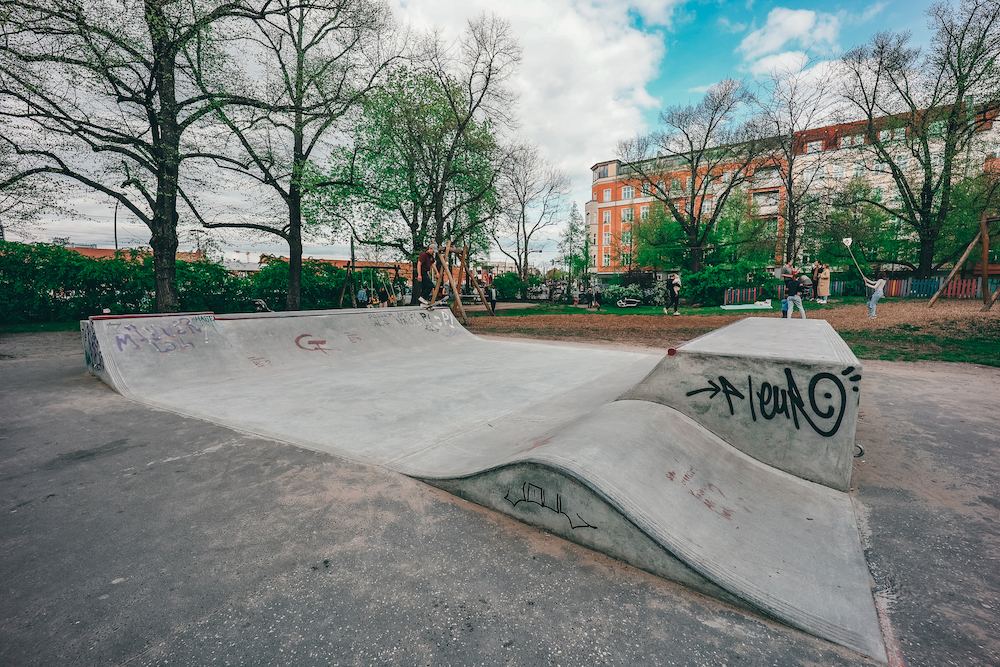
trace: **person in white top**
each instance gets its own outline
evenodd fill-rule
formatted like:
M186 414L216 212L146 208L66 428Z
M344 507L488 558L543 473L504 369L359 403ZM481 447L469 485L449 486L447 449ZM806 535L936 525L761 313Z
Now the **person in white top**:
M868 279L867 277L863 277L866 285L875 291L867 304L870 312L869 319L876 319L876 310L878 301L883 297L887 274L881 270L877 275L877 280L873 281Z

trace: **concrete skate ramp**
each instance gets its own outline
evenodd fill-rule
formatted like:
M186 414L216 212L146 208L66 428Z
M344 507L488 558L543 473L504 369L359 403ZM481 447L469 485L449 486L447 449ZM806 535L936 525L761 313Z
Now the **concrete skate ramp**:
M353 459L383 465L741 607L749 608L882 661L885 657L865 561L848 495L779 470L740 450L664 400L650 400L653 385L668 383L670 357L529 343L486 341L467 333L447 310L395 309L252 315L195 314L126 318L93 318L81 326L89 369L119 392L147 404ZM845 359L820 355L815 364L842 367ZM677 381L697 384L690 369L677 371Z

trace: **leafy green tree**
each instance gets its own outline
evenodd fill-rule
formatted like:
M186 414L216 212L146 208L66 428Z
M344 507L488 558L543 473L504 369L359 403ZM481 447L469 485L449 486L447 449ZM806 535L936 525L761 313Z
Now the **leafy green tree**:
M683 258L693 272L699 271L704 262L705 251L725 203L734 192L744 187L752 177L754 166L770 155L773 142L765 141L764 128L758 119L744 116L752 98L740 80L726 80L712 87L697 105L671 107L659 115L663 130L620 142L616 152L623 163L620 180L638 180L640 190L647 192L661 204L661 216L675 225L676 230L658 230L652 235L660 237L665 247L673 247L677 241L683 241Z
M570 282L579 281L585 285L589 283L588 278L590 239L583 217L576 203L571 207L569 216L559 242L559 249L563 256L563 260L568 269Z
M426 39L410 67L398 67L390 72L384 85L367 101L353 133L353 151L341 150L326 173L317 176L317 181L353 181L351 186L321 188L309 214L346 222L355 240L365 244L393 249L413 262L429 242L469 245L478 250L487 246L484 226L496 217L498 204L496 181L502 153L494 136L514 121L509 114L515 98L506 85L520 60L520 48L510 33L509 25L495 17L482 15L471 22L456 46L444 44L436 34Z

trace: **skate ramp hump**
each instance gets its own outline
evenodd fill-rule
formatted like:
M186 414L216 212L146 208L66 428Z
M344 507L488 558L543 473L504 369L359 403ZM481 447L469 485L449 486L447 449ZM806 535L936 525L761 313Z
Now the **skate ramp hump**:
M635 387L662 373L660 356L592 349L479 339L461 327L447 310L401 309L250 315L197 314L126 318L94 318L80 325L90 370L119 392L150 405L398 471L736 605L756 610L793 626L884 661L885 656L852 507L848 495L778 470L735 448L693 417L659 401L627 398Z

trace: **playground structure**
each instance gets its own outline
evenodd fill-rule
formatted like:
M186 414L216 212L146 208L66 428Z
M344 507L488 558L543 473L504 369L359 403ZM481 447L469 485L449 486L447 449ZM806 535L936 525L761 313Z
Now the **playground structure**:
M740 607L755 611L885 662L886 656L852 506L848 494L862 372L859 361L823 320L746 319L671 350L667 356L481 339L467 332L447 309L398 308L226 315L209 313L93 318L80 324L89 369L116 391L142 403L397 471Z

